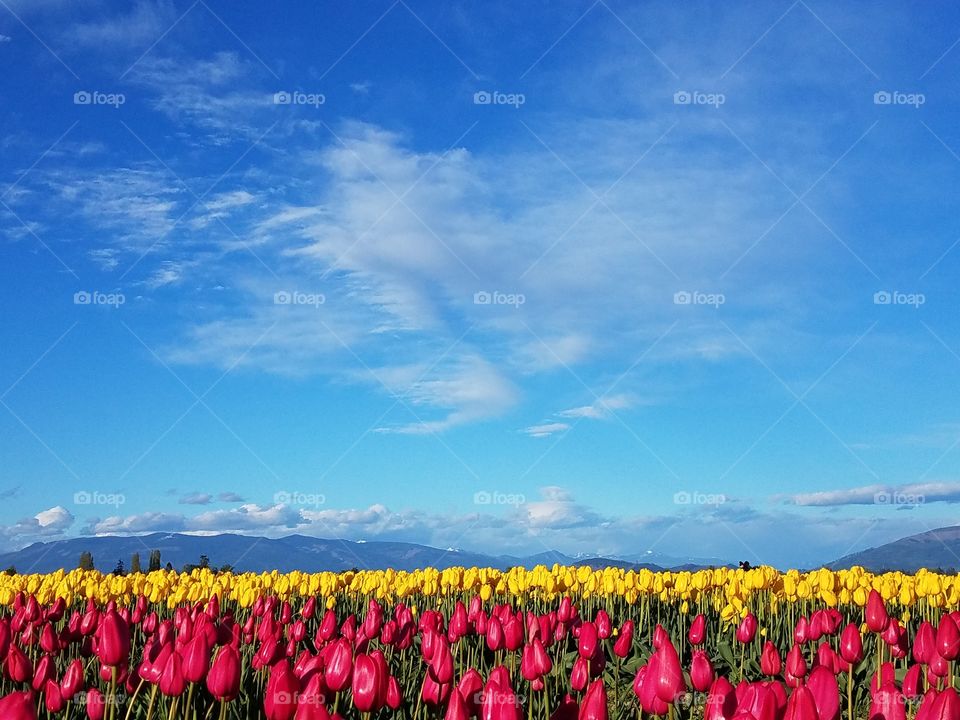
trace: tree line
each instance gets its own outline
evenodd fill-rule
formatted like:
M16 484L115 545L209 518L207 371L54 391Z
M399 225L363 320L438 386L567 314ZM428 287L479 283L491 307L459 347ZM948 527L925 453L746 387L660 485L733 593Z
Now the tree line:
M111 574L116 575L134 574L144 572L142 568L140 554L136 551L130 558L129 569L125 565L122 559L118 560ZM172 563L168 562L163 567L160 550L152 550L150 554L146 572L153 572L163 569L174 570ZM187 563L181 568L181 572L191 572L195 569L207 569L211 568L208 556L201 554L197 563ZM82 570L95 570L92 552L84 551L80 555L77 567ZM228 564L215 568L215 572L233 572L233 567Z

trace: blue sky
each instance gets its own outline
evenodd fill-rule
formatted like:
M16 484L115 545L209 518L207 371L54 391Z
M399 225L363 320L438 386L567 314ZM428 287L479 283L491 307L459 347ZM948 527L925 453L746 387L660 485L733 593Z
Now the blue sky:
M952 524L960 494L960 324L958 320L960 133L957 128L960 14L947 3L615 3L289 3L282 14L248 2L88 2L0 0L0 153L0 486L3 547L78 534L169 530L405 540L494 552L646 553L807 566L912 533Z

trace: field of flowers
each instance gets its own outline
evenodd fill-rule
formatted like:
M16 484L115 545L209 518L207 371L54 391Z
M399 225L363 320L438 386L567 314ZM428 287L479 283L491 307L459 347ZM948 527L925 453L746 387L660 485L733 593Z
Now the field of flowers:
M557 567L502 571L479 568L398 572L215 574L207 570L107 576L94 571L0 576L0 720L32 718L186 719L265 718L273 720L404 718L420 720L598 720L653 717L705 720L960 720L960 697L955 690L955 663L960 654L960 577L932 573L872 575L861 570L781 573L770 568L662 572Z

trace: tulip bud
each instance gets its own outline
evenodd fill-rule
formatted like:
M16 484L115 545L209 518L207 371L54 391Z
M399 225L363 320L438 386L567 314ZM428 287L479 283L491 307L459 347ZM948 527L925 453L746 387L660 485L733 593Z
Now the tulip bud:
M748 613L743 619L737 629L736 634L736 640L743 644L751 642L755 637L758 625L756 617L752 613Z
M691 683L694 689L699 692L704 692L711 686L714 680L714 670L705 651L699 650L694 653L692 660L690 672Z

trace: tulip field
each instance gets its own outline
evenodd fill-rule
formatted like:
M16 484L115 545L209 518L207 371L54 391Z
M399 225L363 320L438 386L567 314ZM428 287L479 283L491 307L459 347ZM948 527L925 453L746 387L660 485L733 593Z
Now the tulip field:
M575 720L668 718L679 720L960 720L960 698L955 689L960 651L960 577L932 573L871 575L861 569L782 573L770 568L662 572L556 567L503 570L477 568L440 570L246 574L160 571L122 576L81 570L46 575L0 575L0 720L51 718L206 720L244 719Z

